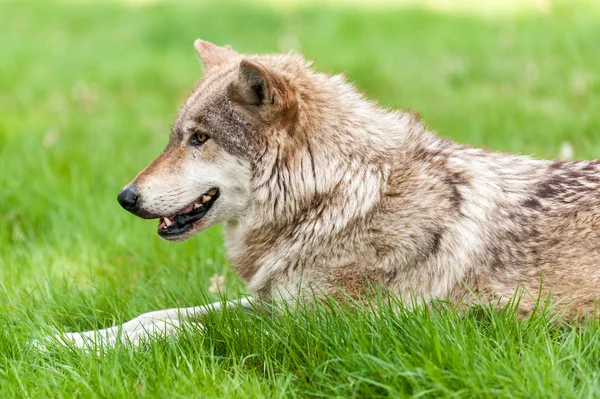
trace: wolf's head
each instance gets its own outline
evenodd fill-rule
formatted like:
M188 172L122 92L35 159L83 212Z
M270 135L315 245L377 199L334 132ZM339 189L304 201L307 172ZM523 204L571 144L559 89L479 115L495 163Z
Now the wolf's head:
M211 225L242 217L254 200L267 199L275 202L275 208L284 206L285 198L278 199L277 184L295 184L293 180L283 181L271 170L291 168L302 157L296 157L298 144L302 141L300 124L308 125L318 123L318 115L302 104L309 104L302 98L311 95L305 88L312 83L301 80L311 75L308 64L298 55L240 55L228 47L220 47L198 39L194 44L205 67L205 74L180 110L173 125L169 142L165 150L118 194L118 201L127 210L141 218L159 218L158 233L162 238L175 241L185 240ZM314 164L306 164L309 176L304 172L301 192L315 192ZM261 184L264 190L256 190Z

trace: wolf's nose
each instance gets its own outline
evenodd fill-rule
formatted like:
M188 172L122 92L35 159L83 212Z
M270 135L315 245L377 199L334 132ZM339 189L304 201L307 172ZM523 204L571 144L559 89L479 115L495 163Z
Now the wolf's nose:
M139 204L138 203L139 196L136 191L136 186L127 186L122 189L118 195L117 199L121 206L128 211L133 212L137 210Z

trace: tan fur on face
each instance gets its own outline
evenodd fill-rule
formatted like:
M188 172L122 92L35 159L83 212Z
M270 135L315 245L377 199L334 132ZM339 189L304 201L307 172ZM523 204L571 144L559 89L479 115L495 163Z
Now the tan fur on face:
M266 298L275 293L288 299L315 287L335 294L338 287L360 297L365 279L409 300L415 294L422 299L479 300L504 305L519 288L525 293L520 305L522 314L530 314L539 295L548 295L573 317L595 310L595 299L600 291L600 162L549 162L514 155L489 152L453 143L428 131L414 114L386 110L369 101L342 77L317 73L298 55L242 55L206 42L195 43L207 71L178 114L167 151L137 179L160 193L167 184L180 191L186 184L172 179L172 171L194 165L197 174L216 165L227 172L229 192L235 199L234 211L227 213L222 205L225 242L232 265L253 291ZM185 157L188 124L201 123L214 137L214 148L193 158Z

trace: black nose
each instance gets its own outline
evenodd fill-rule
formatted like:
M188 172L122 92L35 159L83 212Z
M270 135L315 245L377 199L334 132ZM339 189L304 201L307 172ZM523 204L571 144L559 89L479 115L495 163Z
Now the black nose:
M121 190L117 197L118 201L123 208L131 212L137 211L139 204L139 196L136 191L136 186L127 186Z

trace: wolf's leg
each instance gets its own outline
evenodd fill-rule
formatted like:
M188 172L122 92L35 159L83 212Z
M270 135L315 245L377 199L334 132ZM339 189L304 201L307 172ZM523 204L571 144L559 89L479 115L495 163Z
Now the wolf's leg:
M200 318L209 311L221 311L223 307L223 302L216 302L209 305L186 308L175 308L145 313L121 325L99 330L83 332L58 334L53 338L67 345L71 345L78 348L97 349L114 346L117 342L130 343L135 347L142 341L151 337L172 335L178 331L182 325L194 323L192 319ZM235 306L240 306L247 309L252 307L253 298L244 298L239 300L227 301L225 306L229 308ZM44 343L39 341L33 343L36 347L45 348Z

